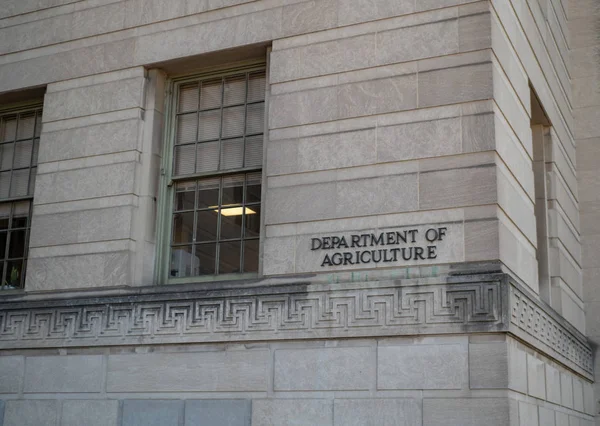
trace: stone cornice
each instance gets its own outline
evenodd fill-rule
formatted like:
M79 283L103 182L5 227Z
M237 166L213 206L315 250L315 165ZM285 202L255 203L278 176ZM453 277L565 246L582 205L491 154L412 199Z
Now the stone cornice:
M535 347L539 350L548 354L588 378L593 378L593 352L585 336L559 315L525 289L511 282L510 289L510 322L508 331Z
M508 332L536 347L586 377L593 375L592 352L585 338L564 320L505 274L476 274L425 279L377 281L333 284L312 284L308 283L208 291L164 292L103 297L5 302L0 304L0 349L45 348L225 342L234 342L386 336L430 335L434 334Z

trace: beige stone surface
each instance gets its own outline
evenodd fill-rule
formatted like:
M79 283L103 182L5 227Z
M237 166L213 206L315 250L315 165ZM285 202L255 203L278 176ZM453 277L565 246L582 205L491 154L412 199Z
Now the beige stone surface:
M417 426L422 424L422 409L418 400L406 399L337 399L334 403L334 426Z
M108 359L107 381L106 388L108 392L128 392L144 390L148 392L163 391L183 392L188 391L238 392L245 391L266 391L267 385L267 379L268 351L261 350L239 351L153 354L112 355Z
M539 424L539 419L538 408L536 405L522 401L519 401L518 408L519 415L520 425L527 426L534 426Z
M55 426L57 421L58 411L58 405L56 401L52 400L13 400L6 403L4 417L4 426Z
M95 288L126 285L130 283L131 275L129 268L130 251L117 250L113 252L74 254L51 256L47 252L45 257L38 257L29 259L27 273L27 285L29 290L33 291L37 290L46 291L50 289L62 289ZM67 247L73 247L73 251L82 250L80 245ZM105 251L111 251L107 243L99 243L105 246ZM97 251L101 248L95 247L91 251Z
M367 390L371 388L374 375L373 367L375 354L371 347L349 347L343 348L280 350L275 351L274 371L274 389L278 391L355 390ZM352 374L347 373L352 370Z
M528 393L532 396L544 400L546 399L546 388L545 375L544 362L528 354L527 357L527 371Z
M118 152L122 152L136 149L139 121L134 119L124 120L50 132L44 134L40 148L39 159L40 163L64 160Z
M119 407L119 401L115 400L105 401L81 400L68 400L63 402L62 406L61 421L60 426L75 426L80 425L83 419L85 419L86 424L90 426L113 426L117 423Z
M333 403L331 400L319 399L280 399L276 400L254 400L252 412L252 425L263 426L311 426L316 425L329 426L333 426Z
M102 384L102 356L49 356L27 357L25 361L24 393L57 393L64 392L69 393L100 392Z
M24 358L21 356L2 356L0 359L0 393L17 393L22 390L22 386L24 366Z
M469 385L470 389L500 389L508 387L508 348L506 342L493 342L485 343L469 343Z
M560 374L559 370L552 366L546 363L545 368L546 375L545 379L546 385L546 390L547 400L555 404L561 404L561 395Z
M377 387L381 390L402 389L459 389L467 387L468 352L466 347L462 345L449 345L442 345L379 346L378 351Z
M413 266L452 268L461 262L498 261L536 294L538 288L531 131L531 85L553 127L546 166L550 204L550 278L558 296L551 305L578 329L599 337L597 281L599 175L598 170L599 102L596 21L600 14L596 1L525 0L127 0L7 0L0 11L0 97L28 97L26 89L47 87L27 273L27 292L163 284L154 282L156 221L157 185L161 172L164 79L253 56L271 46L264 191L265 215L261 257L265 276L286 275L291 281L336 280L346 272L397 269L403 264L320 269L318 256L307 249L312 237L406 226L448 226L449 236L436 260L409 264L415 274ZM524 424L587 425L582 413L595 411L590 385L566 371L560 363L516 344L479 341L468 345L427 344L264 349L261 343L214 352L121 353L108 354L106 385L108 392L160 394L181 400L193 396L251 398L255 424L333 424L506 425L516 414ZM11 395L5 407L4 424L72 424L79 413L100 411L112 422L115 401L35 401L12 401L17 393L102 392L100 355L84 353L62 356L9 354L0 358L0 392ZM520 402L496 398L495 390L507 387L519 395ZM589 314L584 325L584 299Z
M555 418L555 414L554 410L546 408L540 407L539 408L539 424L542 425L554 426L556 425Z
M44 109L44 121L49 122L64 119L70 119L83 116L102 113L130 108L141 107L144 82L144 78L132 78L123 80L62 91L49 93L45 98Z
M423 426L436 426L440 425L453 426L477 426L484 424L491 426L507 425L509 421L509 408L507 399L488 398L486 399L465 399L457 398L439 399L427 398L423 400Z

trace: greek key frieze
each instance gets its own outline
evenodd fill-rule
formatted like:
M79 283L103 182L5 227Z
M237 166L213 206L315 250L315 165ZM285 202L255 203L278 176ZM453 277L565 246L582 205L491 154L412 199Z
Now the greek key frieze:
M425 327L439 325L497 324L501 319L500 282L487 283L369 288L365 289L311 291L306 293L268 294L253 296L193 297L182 300L141 301L61 307L0 310L0 346L9 347L19 341L19 346L37 346L36 342L63 344L70 341L92 340L99 344L122 344L136 339L149 337L159 342L161 337L183 337L190 338L197 337L197 342L263 339L280 339L292 332L292 337L350 336L355 329L366 335L371 331L376 335L386 334L381 330L394 329L393 334L402 334L402 328Z

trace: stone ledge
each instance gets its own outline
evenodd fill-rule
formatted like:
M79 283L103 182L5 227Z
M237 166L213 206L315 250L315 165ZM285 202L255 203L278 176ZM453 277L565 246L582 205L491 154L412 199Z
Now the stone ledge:
M511 282L509 290L510 294L510 323L508 327L509 332L542 352L546 353L586 377L593 378L594 362L592 349L584 335L544 303L538 300L528 291L522 287Z
M0 349L115 346L130 345L264 341L298 339L311 339L507 332L543 351L583 376L591 379L593 372L592 351L585 337L505 273L450 275L429 279L371 281L339 284L308 283L206 291L193 290L87 298L0 302Z

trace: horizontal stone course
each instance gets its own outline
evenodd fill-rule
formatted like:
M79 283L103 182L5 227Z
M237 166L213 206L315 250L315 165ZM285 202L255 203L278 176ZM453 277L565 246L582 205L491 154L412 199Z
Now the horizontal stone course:
M135 150L138 142L139 120L135 119L118 121L49 132L42 133L38 162L43 163L120 152Z
M504 426L509 424L510 415L509 410L508 399L496 398L473 398L469 399L461 398L450 399L432 398L425 398L423 401L423 426L479 426L483 425L492 426Z
M48 356L26 357L25 364L24 391L25 393L100 392L102 384L102 357L95 355L74 355L70 356Z
M377 159L381 162L396 161L457 154L462 152L461 127L461 121L459 117L455 118L382 127L377 128Z
M176 400L125 400L123 403L122 422L122 426L179 426L183 418L184 401Z
M86 426L118 426L117 422L119 413L119 401L115 400L67 400L62 403L61 420L60 426L80 426L83 420Z
M57 400L11 400L5 402L4 422L2 426L56 426L57 422L58 410Z
M269 206L266 216L266 224L350 217L362 215L394 213L417 210L417 174L402 174L401 175L331 182L270 189L267 193L267 202Z
M149 392L166 391L179 392L194 391L231 392L254 391L266 391L267 385L268 350L247 350L241 351L211 352L114 355L109 356L108 361L107 383L106 387L108 392L131 392L143 390Z
M492 68L490 63L463 66L419 73L418 86L419 99L418 104L419 107L425 107L471 101L492 98Z
M20 356L0 356L0 394L5 393L16 393L20 392L22 388L24 368L24 357Z
M341 0L339 3L339 25L346 25L373 20L410 13L414 11L414 5L412 1L408 0L385 1L371 0Z
M81 169L39 175L36 180L35 199L35 204L53 203L110 196L134 193L136 162L124 163ZM97 184L103 182L102 186Z
M30 247L36 247L54 245L82 243L130 238L133 212L130 206L112 208L46 215L36 215L32 223L30 242Z
M260 9L256 11L235 16L221 15L223 19L206 22L202 22L182 27L176 23L171 23L170 30L143 35L135 39L136 47L130 60L136 64L146 64L196 55L242 46L267 42L280 38L283 34L282 25L282 8ZM195 40L194 43L181 43L182 40ZM230 31L230 28L240 28L240 31Z
M333 426L333 401L322 399L284 399L268 400L254 399L252 405L252 426Z
M380 65L407 61L458 53L459 48L458 33L459 21L456 19L415 26L380 32L377 35L377 64Z
M484 166L427 172L419 174L419 207L423 209L446 208L460 206L492 204L497 201L496 168L491 165Z
M464 255L466 261L476 261L496 259L500 259L499 244L499 225L497 220L483 220L479 221L474 221L466 222L464 226L464 234L465 240Z
M418 426L422 425L423 416L420 401L411 399L336 399L334 403L334 426Z
M293 35L312 32L331 28L337 26L338 16L338 0L315 0L295 4L291 4L283 7L282 20L283 31L285 35Z
M133 78L124 80L116 81L57 92L50 93L46 96L44 106L44 123L63 119L67 119L131 108L141 107L143 99L142 95L145 82L144 78Z
M251 426L251 420L252 404L250 400L241 400L187 400L185 403L185 426Z
M467 388L468 355L466 346L460 345L418 345L384 346L379 346L378 350L377 387L380 390L405 389L458 389Z
M469 344L469 385L470 389L499 389L508 388L508 350L506 342L486 342L484 343L473 343Z
M274 366L274 390L279 391L297 391L304 390L308 391L323 390L368 390L374 378L373 368L375 355L372 347L349 347L347 348L308 349L275 350Z
M132 252L123 250L107 251L102 252L87 253L62 256L35 257L28 260L27 279L27 289L46 291L50 285L55 290L62 289L93 288L121 286L128 285L131 274L129 267L129 262ZM68 245L76 251L85 251L78 245ZM101 242L100 245L107 246L107 242ZM31 249L30 254L34 254L35 249Z

